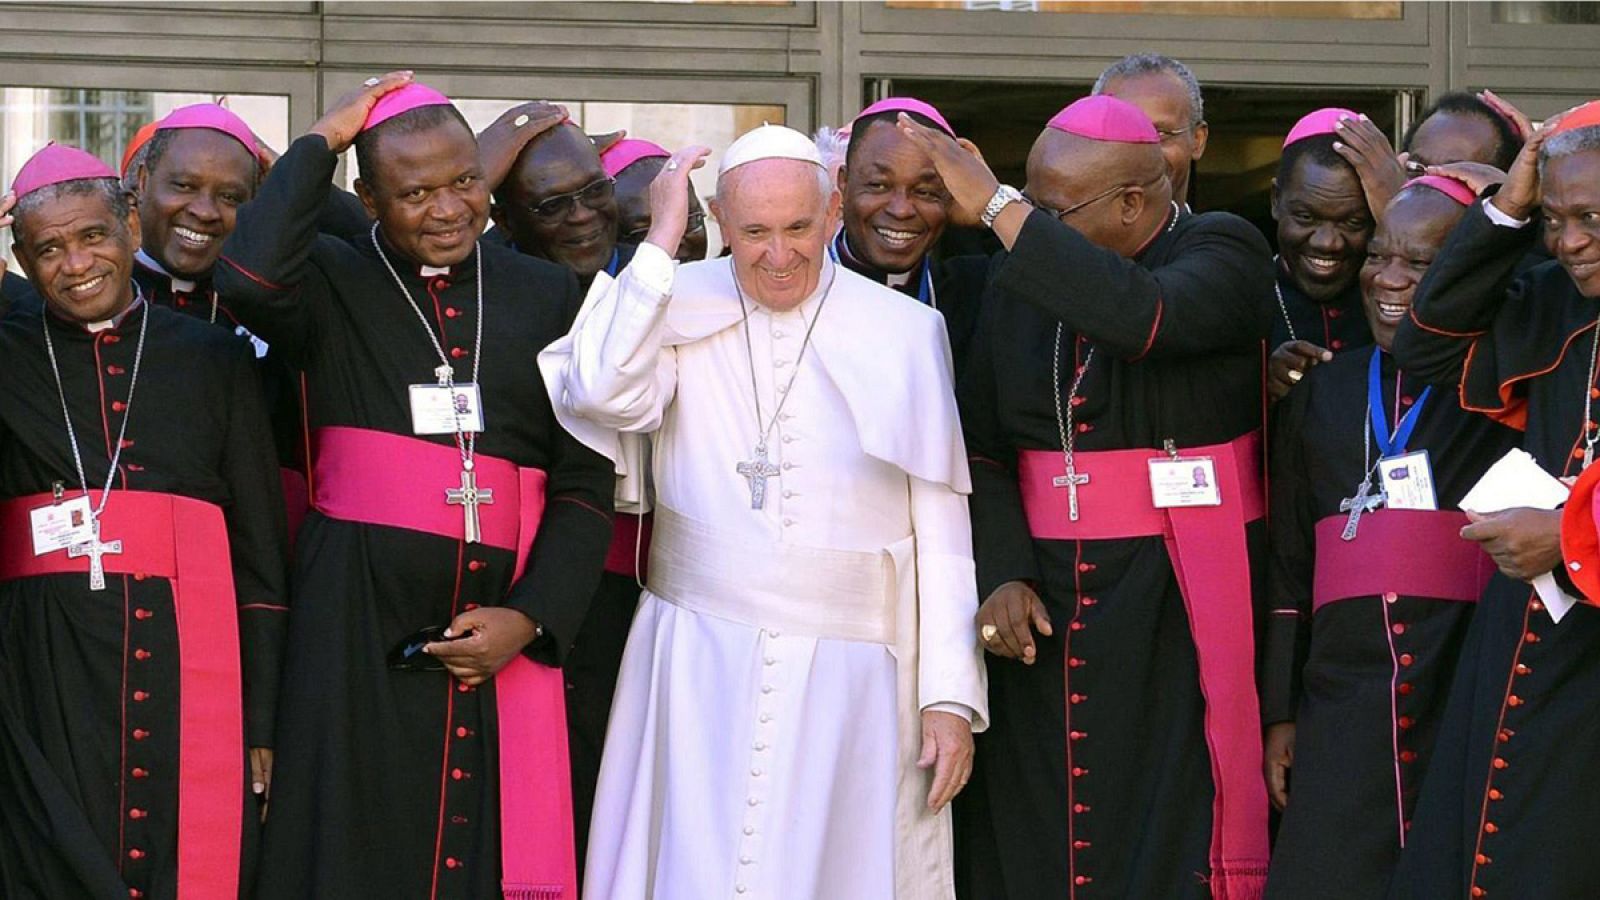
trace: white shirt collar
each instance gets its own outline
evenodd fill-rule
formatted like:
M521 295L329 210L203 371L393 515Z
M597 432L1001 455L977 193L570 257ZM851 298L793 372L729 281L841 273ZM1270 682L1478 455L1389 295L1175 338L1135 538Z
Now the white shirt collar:
M153 271L165 276L170 280L172 290L176 293L192 293L197 287L196 282L180 278L171 274L156 260L141 247L136 253L136 259L142 264Z

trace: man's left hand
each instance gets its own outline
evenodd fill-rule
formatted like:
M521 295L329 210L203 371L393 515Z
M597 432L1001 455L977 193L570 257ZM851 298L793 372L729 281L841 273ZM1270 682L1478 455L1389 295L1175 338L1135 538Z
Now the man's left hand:
M1512 578L1527 581L1549 572L1562 563L1560 544L1561 511L1515 508L1490 514L1466 513L1471 523L1461 530L1461 537L1477 542L1493 559L1502 573Z
M959 716L948 712L928 710L921 713L922 733L922 752L917 764L920 768L934 767L934 775L927 802L930 811L937 812L953 799L966 785L972 775L974 750L971 723Z
M537 627L531 618L517 610L503 607L482 607L462 613L455 617L445 631L446 638L465 633L466 637L430 643L423 650L439 659L449 672L465 684L476 686L488 680L525 648L537 635Z
M1405 169L1386 136L1365 115L1358 118L1342 118L1336 126L1338 141L1334 146L1335 151L1355 168L1361 183L1371 215L1375 221L1381 217L1388 203L1407 181Z
M982 223L979 217L998 188L999 183L975 145L964 139L958 141L942 131L922 125L903 113L897 119L902 132L931 158L953 201L950 213L952 223L961 226L978 226Z

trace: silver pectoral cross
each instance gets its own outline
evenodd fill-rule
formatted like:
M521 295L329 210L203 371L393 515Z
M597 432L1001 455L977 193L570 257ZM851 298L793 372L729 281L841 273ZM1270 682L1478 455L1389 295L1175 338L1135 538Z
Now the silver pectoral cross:
M1339 507L1341 512L1348 512L1348 519L1341 535L1343 541L1352 541L1356 537L1361 514L1377 511L1386 501L1386 493L1381 490L1372 494L1370 478L1361 483L1354 497L1342 500Z
M1064 475L1053 477L1052 486L1059 488L1065 487L1068 493L1068 501L1069 519L1074 522L1079 520L1080 516L1078 493L1078 486L1088 484L1091 477L1086 473L1078 473L1073 466L1068 465Z
M122 554L122 542L118 540L107 542L101 542L99 522L95 520L93 527L93 537L88 541L68 547L68 558L90 557L90 587L94 592L106 589L106 581L103 560L103 556L108 554L117 555Z
M757 444L752 460L739 461L735 467L738 474L747 479L750 492L752 509L764 509L767 478L780 475L780 467L769 461L765 444Z
M479 488L476 483L476 475L469 463L461 473L460 488L446 488L446 504L463 506L464 524L464 539L466 543L481 543L479 504L494 504L493 488Z
M454 374L452 366L446 363L435 368L434 372L439 386L449 386L453 380Z

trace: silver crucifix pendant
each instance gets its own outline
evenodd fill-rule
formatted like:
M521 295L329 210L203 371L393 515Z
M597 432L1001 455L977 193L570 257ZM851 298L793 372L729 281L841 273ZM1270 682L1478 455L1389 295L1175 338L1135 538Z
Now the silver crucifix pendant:
M446 488L446 504L463 506L464 526L464 541L470 544L481 543L479 508L480 503L492 505L494 501L492 488L479 488L476 483L476 476L470 463L466 463L460 475L460 488Z
M1341 501L1340 511L1349 513L1345 527L1340 535L1343 541L1353 541L1357 535L1360 517L1365 513L1374 512L1386 502L1386 493L1381 490L1372 494L1370 479L1361 483L1355 496Z
M738 474L747 479L751 497L751 509L764 509L767 478L779 475L780 471L778 466L769 461L766 446L763 442L756 446L752 459L738 462L735 468Z
M1078 521L1080 517L1078 486L1088 484L1091 477L1086 473L1080 473L1072 466L1067 466L1064 475L1053 477L1052 485L1058 488L1065 487L1068 493L1068 508L1070 521Z
M69 558L80 558L87 555L90 559L90 587L94 592L106 589L106 582L103 559L103 555L116 555L122 553L122 541L102 542L100 538L100 527L97 517L93 524L93 536L89 541L68 547Z

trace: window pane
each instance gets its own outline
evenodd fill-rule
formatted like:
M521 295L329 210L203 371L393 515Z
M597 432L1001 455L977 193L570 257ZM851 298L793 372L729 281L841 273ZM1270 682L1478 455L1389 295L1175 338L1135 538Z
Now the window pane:
M287 96L238 94L228 95L59 87L0 87L0 183L8 188L25 161L51 140L73 145L92 153L117 170L125 147L139 128L178 107L201 102L217 102L236 112L266 144L281 151L287 142L289 105ZM12 271L21 272L10 254L10 240L3 240L0 246Z
M945 9L996 12L1025 12L1199 16L1278 18L1398 20L1402 18L1402 2L1332 2L1328 0L1308 0L1304 2L1249 2L1245 0L1219 0L1211 2L1144 0L995 0L886 0L888 8ZM1563 6L1583 4L1547 4ZM1518 6L1524 4L1496 4Z
M706 165L692 174L691 178L703 201L708 200L715 191L716 172L722 153L737 136L763 123L784 124L786 110L780 106L750 105L609 102L556 100L569 110L574 121L591 134L602 134L625 129L629 137L650 140L670 150L697 143L714 149ZM523 101L498 99L458 98L453 100L475 132L481 132L502 113ZM722 244L716 223L708 217L708 254L713 257L720 253ZM347 187L352 187L357 175L353 152L346 154L345 178Z
M1589 25L1600 24L1600 4L1585 2L1491 2L1491 21L1502 24L1574 24Z

